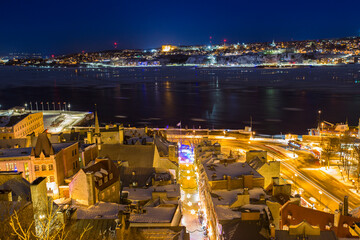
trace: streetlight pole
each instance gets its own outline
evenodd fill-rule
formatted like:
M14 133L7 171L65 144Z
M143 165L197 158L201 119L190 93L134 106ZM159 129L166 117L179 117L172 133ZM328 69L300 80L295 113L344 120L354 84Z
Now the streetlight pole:
M320 110L318 110L318 129L320 133L320 129L321 115L322 111Z

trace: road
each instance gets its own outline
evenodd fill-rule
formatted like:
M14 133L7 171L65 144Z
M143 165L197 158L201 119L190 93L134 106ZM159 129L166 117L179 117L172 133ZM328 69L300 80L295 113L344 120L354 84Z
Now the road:
M321 210L327 208L332 211L338 210L339 203L343 201L344 196L349 196L349 208L353 209L360 206L360 196L351 191L349 186L344 184L325 172L320 170L318 166L307 166L304 162L292 157L294 153L281 147L281 144L258 141L252 141L249 143L248 141L220 139L219 142L223 147L235 150L241 149L246 150L266 150L268 153L268 158L282 161L281 162L281 171L283 178L291 180L295 185L297 187L301 187L304 191L304 197L316 199L316 202L313 201L315 207Z
M219 142L221 144L222 150L229 151L230 149L235 153L240 151L243 155L245 151L252 150L264 150L268 152L268 159L281 161L281 170L282 178L293 184L293 189L301 192L301 196L310 204L312 204L315 208L332 212L339 208L339 203L342 202L345 196L349 196L349 208L350 210L360 206L360 196L352 191L350 186L344 184L332 176L319 169L320 167L306 162L302 159L297 157L296 153L285 149L283 144L271 141L245 140L241 140L230 137L219 137L211 140ZM202 138L195 135L193 139L186 138L182 138L182 141L198 143Z

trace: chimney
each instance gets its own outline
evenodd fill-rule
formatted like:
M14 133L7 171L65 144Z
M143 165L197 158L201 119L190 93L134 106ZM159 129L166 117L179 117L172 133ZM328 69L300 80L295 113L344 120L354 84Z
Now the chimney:
M86 172L86 180L88 188L87 190L88 192L88 205L90 206L95 204L96 202L95 190L95 186L94 177L92 172L88 172L87 174Z
M86 141L87 139L87 144L91 144L92 142L92 132L88 131L87 134L87 138Z
M227 190L230 191L231 189L231 176L227 176Z
M41 220L48 217L47 215L48 211L48 205L53 203L48 201L47 193L46 180L47 178L43 177L39 177L33 181L30 185L31 196L31 200L33 205L33 210L35 223L35 227L36 235L39 236L43 230L40 226L41 226Z
M274 177L272 178L273 182L273 185L279 185L279 178L278 177Z
M344 199L344 215L347 216L348 216L348 196L345 196Z
M12 198L12 191L10 190L0 190L0 201L9 201L9 202L13 201Z
M122 144L123 144L124 140L124 128L121 124L119 127L119 143Z
M339 205L339 213L342 214L343 214L343 203L340 202Z
M272 222L270 225L270 235L271 239L275 239L275 226Z
M334 227L338 227L341 213L341 211L337 210L335 210L334 215Z

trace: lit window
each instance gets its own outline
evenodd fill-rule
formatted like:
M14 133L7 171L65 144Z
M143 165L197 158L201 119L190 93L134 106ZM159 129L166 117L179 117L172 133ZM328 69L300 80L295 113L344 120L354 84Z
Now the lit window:
M53 165L51 164L49 164L49 170L53 170Z
M34 166L35 170L35 171L39 171L39 166L37 165Z
M46 171L46 165L42 165L42 171Z

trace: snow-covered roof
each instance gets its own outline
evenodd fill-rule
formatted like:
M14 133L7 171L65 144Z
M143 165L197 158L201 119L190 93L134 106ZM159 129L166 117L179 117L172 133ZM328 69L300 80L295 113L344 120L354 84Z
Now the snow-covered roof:
M99 178L102 178L103 176L100 171L97 171L97 173L96 171L94 175Z
M130 216L130 220L129 218L130 223L170 223L172 220L178 205L170 206L169 205L163 206L160 205L156 207L145 207L146 212L144 213L132 213Z
M212 177L215 172L216 175L215 180L222 180L224 175L229 176L231 176L231 178L235 178L240 176L249 175L253 175L254 178L260 178L264 177L255 170L248 164L246 163L236 162L234 163L222 164L218 163L214 164L215 163L208 163L204 164L204 168L210 181L213 179Z
M77 219L116 219L118 218L118 214L120 210L125 210L126 206L127 205L116 204L118 203L103 202L99 202L94 205L88 207L81 205L76 205L77 211Z
M134 188L124 187L123 190L124 191L128 192L128 199L132 201L141 200L148 200L152 198L152 192L157 191L163 191L167 192L167 197L172 198L176 198L176 197L180 198L180 188L178 184L168 184L170 185L158 186L152 186L148 188Z
M226 190L222 190L212 191L211 196L212 196L212 200L215 206L216 205L230 205L236 201L237 197L238 194L242 194L243 193L243 189L237 189L235 190L228 191Z
M214 206L215 210L218 220L230 220L236 218L241 218L241 212L239 211L234 211L227 207L219 206Z
M102 168L101 167L100 172L103 173L101 174L108 175L108 171Z

